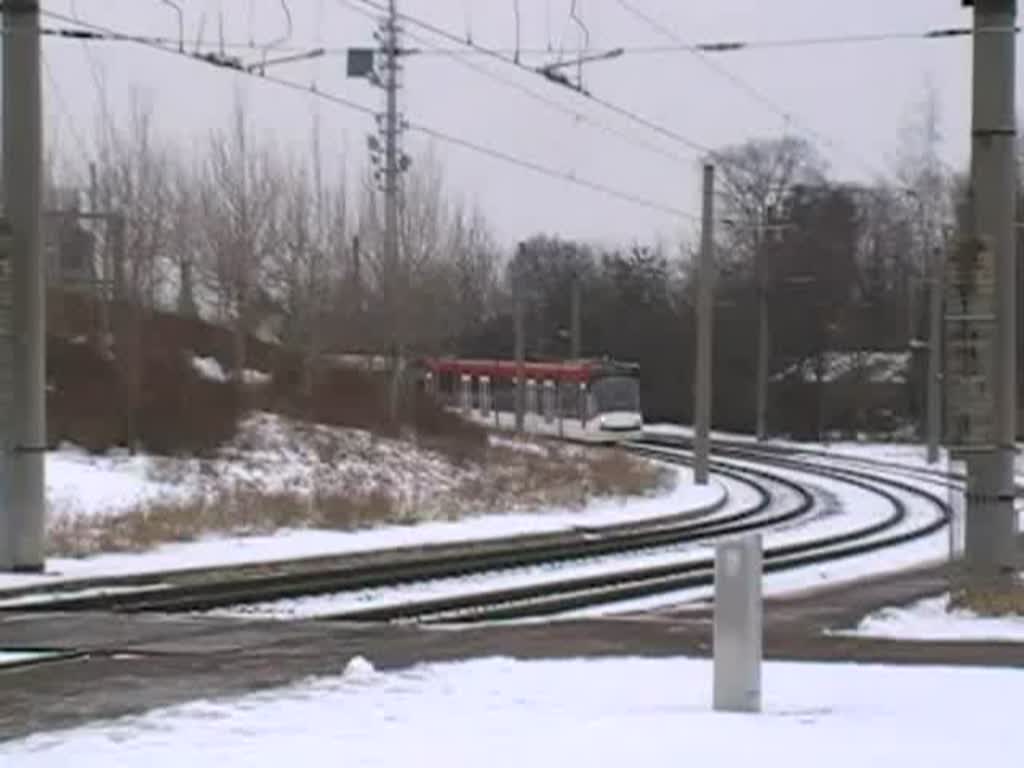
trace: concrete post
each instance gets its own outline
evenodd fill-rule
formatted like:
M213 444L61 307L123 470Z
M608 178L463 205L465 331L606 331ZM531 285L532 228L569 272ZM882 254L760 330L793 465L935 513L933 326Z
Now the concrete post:
M12 269L13 299L12 328L15 341L13 352L13 405L8 458L8 483L0 492L6 508L7 527L0 535L9 542L11 562L5 565L19 571L36 571L44 569L45 502L44 481L46 429L45 392L45 266L42 256L42 108L40 70L39 0L9 0L4 3L3 76L3 178L7 211L13 237Z
M762 574L762 550L760 534L754 534L743 538L720 542L716 548L713 639L714 649L714 680L713 705L715 710L733 712L759 712L761 708L761 670L763 647L761 578Z
M1016 192L1015 32L1017 0L974 0L974 38L971 182L973 198L973 233L992 248L995 327L990 351L986 353L991 386L985 397L992 413L992 446L969 460L965 552L971 586L978 587L1011 579L1019 566L1016 543L1017 523L1013 467L1016 432L1016 233L1014 225Z

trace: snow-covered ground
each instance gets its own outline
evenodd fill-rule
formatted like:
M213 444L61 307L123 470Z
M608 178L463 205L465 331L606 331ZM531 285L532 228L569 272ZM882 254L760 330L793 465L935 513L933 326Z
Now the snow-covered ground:
M663 423L655 424L644 424L643 431L645 436L654 437L677 438L692 439L694 435L693 426ZM741 442L756 443L756 439L753 435L717 430L711 430L711 439L725 440L731 442Z
M999 617L980 617L970 611L962 609L948 610L949 596L945 596L926 599L904 608L886 608L866 617L855 630L838 632L834 634L907 640L934 641L993 641L1024 642L1024 618L1015 616Z
M448 522L425 522L415 525L388 525L361 531L291 530L269 535L207 537L193 542L168 544L144 553L101 554L84 558L49 558L45 575L0 574L0 590L62 580L149 573L186 568L196 568L322 556L432 543L454 542L499 537L528 532L533 533L610 525L628 520L642 520L710 508L725 501L725 487L717 481L706 487L693 486L691 469L667 464L666 469L675 475L675 484L663 493L644 498L603 498L581 509L565 507L543 507L533 511L484 515ZM132 499L143 493L158 498L163 488L148 477L147 458L125 458L117 459L83 457L80 472L50 473L50 480L87 505L100 505L106 499ZM251 466L246 482L265 482L268 489L291 483L291 487L303 487L287 476L301 477L304 470L300 456L281 461L279 471L274 471L274 453ZM419 467L429 471L431 459L410 449L408 472L413 475ZM392 457L380 472L402 463ZM240 472L247 471L244 463L236 468ZM534 450L528 444L519 446L523 450ZM283 446L280 451L287 457L288 446ZM109 480L110 497L104 496ZM365 458L371 463L376 453Z
M935 465L928 465L926 446L917 443L856 441L836 441L828 443L799 442L776 439L770 439L763 444L767 447L784 447L816 453L826 453L838 460L851 459L865 459L875 462L880 461L912 467L928 468L947 472L951 467L960 468L960 464L951 462L948 453L944 448L940 452L940 461ZM693 438L693 427L684 425L662 424L644 425L645 434L655 437L680 437L688 439ZM736 443L757 443L753 435L712 430L711 438ZM1016 463L1018 473L1024 480L1024 445L1019 445Z
M192 358L192 367L199 376L210 381L219 382L225 382L229 380L230 376L217 359L212 357L197 357ZM261 385L269 383L272 377L269 373L245 368L242 372L242 379L244 383L252 385Z
M376 673L367 664L350 664L348 674L231 700L199 702L121 720L0 744L0 764L29 768L94 768L122 765L168 768L237 765L249 768L279 768L283 765L444 768L501 768L585 766L592 768L775 765L799 768L927 765L936 768L1012 761L1020 700L1024 697L1024 671L1008 669L941 668L769 663L763 672L764 713L756 716L711 712L711 662L686 659L642 660L638 659L525 662L493 658L466 663L422 666L395 673Z
M0 650L0 667L18 665L41 660L54 656L54 653L50 652L18 651L4 651Z

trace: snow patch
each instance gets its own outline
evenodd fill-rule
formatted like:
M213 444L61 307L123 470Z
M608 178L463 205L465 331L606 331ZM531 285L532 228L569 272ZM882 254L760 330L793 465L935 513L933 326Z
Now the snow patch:
M1024 617L1017 616L995 617L980 617L972 611L961 609L949 610L949 595L922 600L907 607L883 609L866 617L855 630L833 632L838 635L908 640L933 641L993 641L1024 642Z
M267 384L272 378L269 373L251 369L244 369L242 375L243 383L253 386L261 386Z
M831 383L847 377L854 377L870 383L879 384L885 383L902 384L906 382L911 356L909 352L856 351L852 352L827 352L820 361L812 358L793 365L772 377L773 382L796 376L808 383L822 381Z
M9 666L44 660L59 655L53 652L23 651L0 651L0 669L4 666Z
M209 381L224 383L229 381L231 377L218 360L212 357L193 357L192 362L193 368L200 377ZM272 376L268 373L251 369L242 369L242 380L244 384L256 386L263 385L269 382Z
M345 668L343 676L346 680L357 682L365 682L372 681L376 676L376 670L373 664L366 659L362 655L358 655L350 659Z
M200 377L209 381L220 382L227 382L229 377L217 359L210 357L197 357L192 358L192 365L194 370Z
M526 454L543 457L547 457L550 454L546 447L533 441L512 439L493 434L489 434L488 439L490 446L504 448Z

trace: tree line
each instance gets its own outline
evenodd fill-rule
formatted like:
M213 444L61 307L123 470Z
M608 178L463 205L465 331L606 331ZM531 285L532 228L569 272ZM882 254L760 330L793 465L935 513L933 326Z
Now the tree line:
M90 205L124 217L118 243L108 228L92 225L98 262L117 260L119 302L203 317L235 331L233 368L240 377L246 365L246 339L261 330L302 353L311 367L326 352L396 353L395 338L406 353L512 357L515 299L525 302L527 355L541 359L567 357L571 348L571 297L575 284L582 298L582 353L639 362L645 415L654 420L690 421L692 411L696 242L616 245L577 242L541 232L510 248L497 242L484 211L447 188L440 163L429 153L416 159L402 184L399 264L390 264L383 255L383 203L371 170L352 186L343 165L327 161L316 121L301 152L285 152L257 132L240 100L227 124L189 147L162 139L152 111L137 103L128 121L100 118ZM715 424L726 429L751 430L754 421L758 296L767 296L770 337L770 429L783 434L891 430L915 426L922 410L928 298L935 259L942 258L957 235L957 203L965 189L964 176L940 162L937 100L930 92L908 122L908 138L888 177L853 186L836 178L812 143L792 136L760 138L717 151L718 195L715 379ZM891 364L887 377L856 376L858 368L883 358ZM70 186L58 152L50 167L50 188Z

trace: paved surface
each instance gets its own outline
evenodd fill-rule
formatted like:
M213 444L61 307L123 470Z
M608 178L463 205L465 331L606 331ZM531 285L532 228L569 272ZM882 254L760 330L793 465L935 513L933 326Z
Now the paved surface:
M61 649L78 654L61 661L0 670L0 739L15 738L36 731L66 727L202 698L228 696L285 685L309 676L339 674L353 655L362 654L383 670L417 663L499 655L528 658L618 655L650 656L710 654L711 618L706 608L627 615L612 618L455 629L429 629L410 626L358 626L327 622L258 622L196 616L77 614L0 614L0 649ZM1024 643L914 643L825 636L824 629L853 626L864 614L882 606L906 603L947 589L942 570L933 569L865 583L802 598L765 603L765 650L767 658L903 663L1024 665Z

